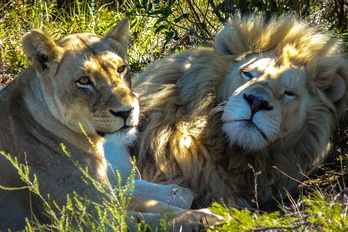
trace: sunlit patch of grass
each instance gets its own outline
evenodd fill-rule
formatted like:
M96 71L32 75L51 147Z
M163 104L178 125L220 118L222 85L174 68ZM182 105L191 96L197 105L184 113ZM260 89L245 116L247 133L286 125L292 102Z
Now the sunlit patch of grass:
M27 58L23 52L21 42L24 35L32 29L38 29L43 31L49 36L54 39L58 39L70 34L85 32L103 35L110 28L115 25L128 14L110 10L106 5L102 5L97 1L81 1L75 0L71 6L72 7L58 8L55 1L50 1L36 0L31 3L30 1L22 1L10 2L0 6L0 40L1 54L2 64L7 68L1 73L9 73L14 76L22 72L29 64ZM157 44L164 43L164 39L155 35L153 26L156 20L152 18L148 18L142 15L137 16L131 15L127 15L131 17L131 35L127 59L128 59L133 72L138 72L145 65L161 55Z
M24 71L29 63L22 49L21 41L23 36L32 29L37 29L41 30L54 39L58 39L69 34L85 32L100 34L104 34L106 30L113 26L125 16L117 12L109 11L104 7L98 8L94 1L83 2L76 0L74 6L68 10L62 8L58 9L55 1L50 1L36 0L32 3L29 1L10 2L0 6L0 34L1 58L7 68L6 72L16 75Z
M241 209L231 208L215 203L212 205L211 210L215 213L225 216L225 220L222 225L209 231L263 231L348 231L348 220L347 216L348 206L347 195L342 195L334 197L321 195L318 191L315 196L306 196L290 208L282 207L282 210L274 211L269 213L265 212L255 212L245 209Z

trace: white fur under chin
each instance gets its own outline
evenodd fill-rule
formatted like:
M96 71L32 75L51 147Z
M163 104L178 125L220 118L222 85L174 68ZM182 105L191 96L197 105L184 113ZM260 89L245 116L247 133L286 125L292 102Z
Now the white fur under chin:
M137 135L137 131L135 127L133 127L126 130L122 130L119 132L108 134L105 135L106 142L124 146L129 145L136 139Z
M244 125L242 124L245 122L230 122L228 123L224 123L222 128L224 132L228 135L228 139L231 146L237 146L242 148L243 149L248 152L257 151L264 149L265 147L269 145L265 138L263 137L256 127L254 128L250 126Z

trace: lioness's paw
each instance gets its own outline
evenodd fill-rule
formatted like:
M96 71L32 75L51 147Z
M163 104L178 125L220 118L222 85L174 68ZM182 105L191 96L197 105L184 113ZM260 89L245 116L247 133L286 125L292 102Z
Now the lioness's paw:
M190 209L193 201L193 194L189 189L181 187L175 184L170 184L168 185L153 183L143 180L135 180L133 196L138 196L159 201L167 204L173 206L183 209Z
M215 214L213 214L210 210L205 208L206 209L191 210L179 212L177 213L169 220L168 225L168 229L171 231L199 231L203 229L213 228L215 226L221 223L223 219L223 217L219 215Z

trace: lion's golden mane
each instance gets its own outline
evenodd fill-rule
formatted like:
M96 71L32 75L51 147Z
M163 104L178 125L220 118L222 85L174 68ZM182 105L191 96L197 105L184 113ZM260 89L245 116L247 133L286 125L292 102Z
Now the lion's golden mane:
M342 54L340 41L291 15L266 19L259 16L232 19L215 38L215 48L198 48L170 56L156 62L139 75L135 81L134 88L140 97L141 118L140 135L135 149L138 156L137 164L144 178L150 181L176 183L194 191L196 207L209 205L213 201L228 202L236 206L246 207L255 206L253 200L257 200L261 207L266 207L274 197L278 197L294 190L298 184L297 180L303 180L304 174L324 158L327 153L331 132L335 125L336 119L343 113L347 97L348 65ZM308 98L305 108L301 126L290 134L260 149L250 149L233 144L222 129L224 123L221 119L225 105L234 90L246 83L238 84L236 78L227 78L238 62L242 62L253 56L261 57L270 52L275 55L279 66L286 64L292 67L303 67L306 79L302 87ZM225 85L235 85L233 91L227 91ZM292 93L287 93L289 98L293 98ZM257 181L257 196L254 194Z

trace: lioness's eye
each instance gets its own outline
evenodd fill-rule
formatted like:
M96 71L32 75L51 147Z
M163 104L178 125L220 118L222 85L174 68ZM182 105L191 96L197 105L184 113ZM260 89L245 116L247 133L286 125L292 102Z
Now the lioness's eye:
M241 73L242 77L246 80L251 80L253 77L252 73L244 70L242 70Z
M126 68L126 65L123 65L119 67L118 66L117 71L118 73L122 73Z
M84 85L93 85L93 83L89 78L88 76L82 76L77 82L77 84Z

